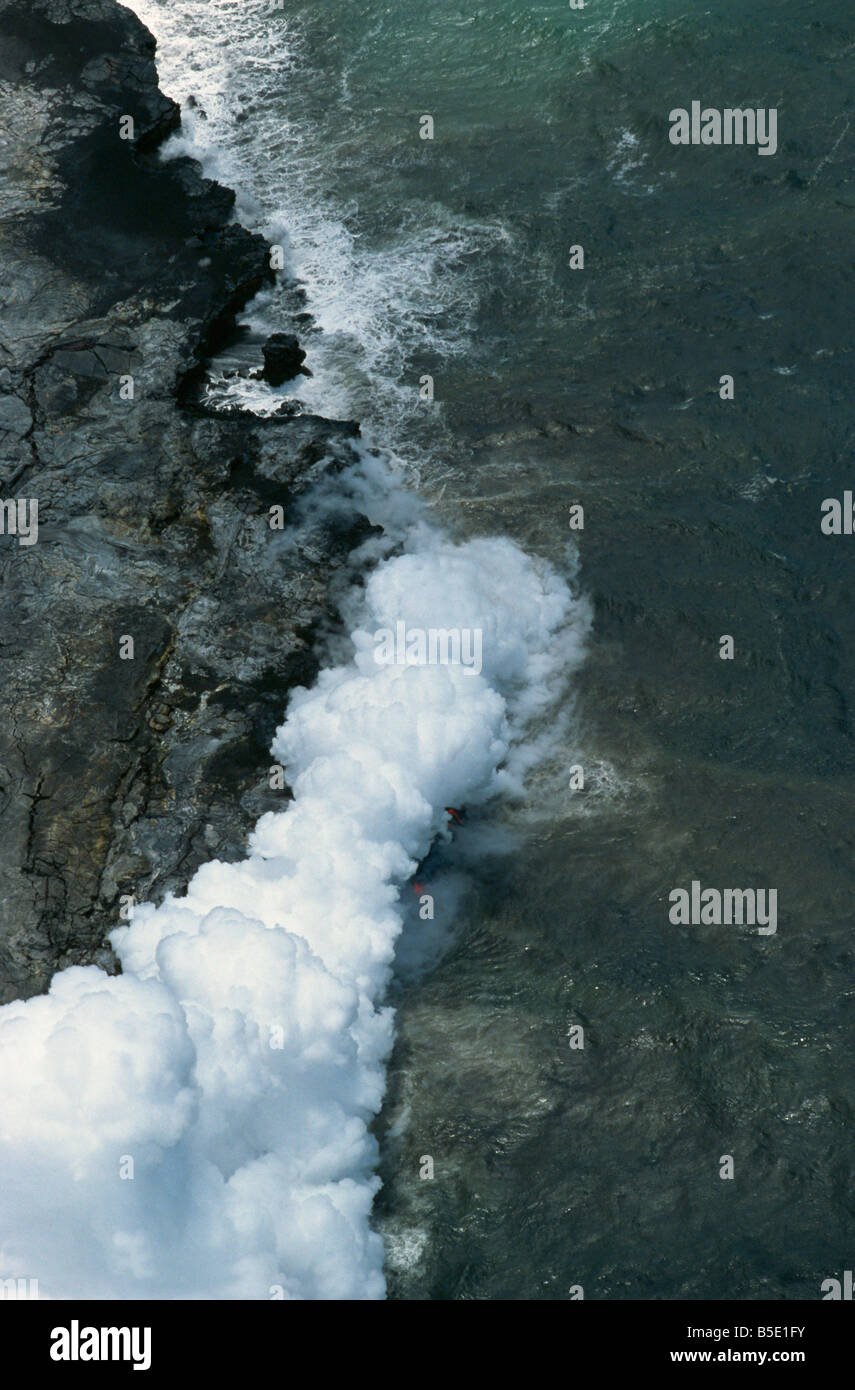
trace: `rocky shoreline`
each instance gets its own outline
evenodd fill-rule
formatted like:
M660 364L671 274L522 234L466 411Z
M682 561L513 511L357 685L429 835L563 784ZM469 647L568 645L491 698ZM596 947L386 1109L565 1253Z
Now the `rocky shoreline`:
M207 358L234 333L235 316L272 275L268 245L232 221L234 194L205 177L193 159L159 162L158 147L180 124L180 110L158 90L153 38L134 15L112 0L0 0L0 163L0 502L38 502L38 541L22 545L6 516L0 547L3 718L0 724L0 1003L44 991L57 968L91 962L118 969L104 936L117 922L122 894L142 900L181 890L200 861L240 858L255 819L289 794L269 788L269 743L291 687L314 676L313 634L329 609L329 589L361 531L360 525L317 524L287 549L268 521L272 505L289 511L313 481L352 462L357 425L309 416L220 416L187 402Z

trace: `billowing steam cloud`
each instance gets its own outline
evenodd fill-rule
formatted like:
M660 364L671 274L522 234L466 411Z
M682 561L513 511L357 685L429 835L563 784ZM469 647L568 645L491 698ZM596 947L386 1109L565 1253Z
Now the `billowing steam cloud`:
M381 1102L394 1018L382 1001L402 920L399 893L447 819L443 807L481 802L517 782L521 737L543 723L559 688L579 661L589 615L554 571L531 560L507 540L475 540L456 546L420 522L411 528L405 553L381 561L350 601L352 657L294 695L273 746L295 792L285 811L261 817L244 862L205 864L182 897L136 908L132 922L111 935L125 974L110 978L95 966L58 973L48 995L0 1008L0 1277L37 1278L42 1297L372 1299L384 1296L382 1242L369 1225L376 1152L368 1127ZM453 665L383 665L374 660L374 632L402 620L411 628L471 628L483 632L483 671L476 676Z

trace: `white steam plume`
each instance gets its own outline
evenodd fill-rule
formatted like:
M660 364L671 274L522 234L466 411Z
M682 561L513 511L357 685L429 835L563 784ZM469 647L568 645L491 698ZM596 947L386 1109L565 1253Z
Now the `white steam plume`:
M55 976L48 995L0 1008L0 1277L37 1278L42 1297L374 1299L384 1295L382 1242L369 1225L377 1147L367 1128L381 1103L394 1018L382 1002L402 921L400 892L446 821L445 807L479 803L516 784L521 739L547 718L560 689L581 658L589 612L552 569L531 559L508 540L473 540L457 546L420 521L411 527L404 553L380 562L351 602L352 659L322 672L313 690L296 690L272 748L295 792L286 810L261 817L242 863L206 863L192 878L185 897L137 907L132 922L111 934L125 974L111 978L95 967L69 969ZM483 631L483 672L475 677L456 665L377 665L372 634L401 620L412 628L469 628Z

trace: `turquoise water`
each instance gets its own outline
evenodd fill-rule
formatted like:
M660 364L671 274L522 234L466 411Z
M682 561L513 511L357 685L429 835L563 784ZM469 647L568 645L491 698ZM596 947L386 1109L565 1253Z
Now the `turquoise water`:
M291 3L280 12L252 3L170 6L184 84L200 98L224 177L244 190L243 214L287 246L316 322L303 336L314 378L301 392L310 408L358 417L456 533L506 534L567 568L570 507L585 506L579 581L596 606L595 638L573 709L579 737L533 774L527 803L502 815L515 852L491 858L468 850L481 826L463 828L451 856L468 880L446 956L398 984L399 1038L379 1133L383 1154L376 1220L388 1243L390 1295L403 1298L567 1298L578 1283L589 1298L815 1298L822 1280L852 1265L853 642L847 538L821 536L819 502L851 484L852 130L855 21L842 3L587 4ZM778 888L779 932L767 938L740 927L671 925L667 895L689 882ZM667 141L670 109L703 105L776 107L780 148L770 159L749 148L676 148ZM286 302L274 296L251 311L257 330L280 326ZM568 787L579 743L587 775L584 793ZM734 635L735 661L718 660L720 635ZM435 403L419 399L423 375L434 377ZM570 269L572 245L585 246L585 270ZM718 397L723 373L734 376L735 399ZM734 1156L734 1181L718 1177L723 1154ZM587 1046L572 1050L568 1030L581 1023ZM418 138L423 115L434 117L434 140ZM423 1155L434 1158L434 1179L420 1178Z

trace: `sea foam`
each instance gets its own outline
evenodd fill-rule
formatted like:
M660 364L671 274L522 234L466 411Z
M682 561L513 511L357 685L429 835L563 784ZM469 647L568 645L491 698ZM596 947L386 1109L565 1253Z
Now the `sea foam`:
M129 0L129 6L158 39L157 64L161 89L182 104L182 128L165 146L163 156L189 155L200 161L206 174L236 190L238 220L284 250L288 272L305 288L314 326L300 330L313 376L273 389L264 381L213 375L209 398L217 405L236 404L262 415L278 411L284 398L297 395L307 410L336 418L358 418L365 434L388 451L405 452L413 470L420 460L407 444L414 429L421 449L443 431L441 416L420 401L418 386L425 360L453 361L469 354L478 316L481 289L478 270L498 248L510 248L510 233L500 218L483 220L441 202L400 208L383 233L369 232L349 182L340 188L326 171L340 160L334 132L321 122L307 93L322 88L329 75L313 73L303 34L287 6L281 10L258 0ZM281 328L289 307L279 285L261 293L242 314L242 321L262 337ZM343 119L350 131L353 114Z

